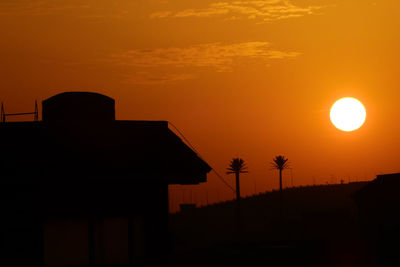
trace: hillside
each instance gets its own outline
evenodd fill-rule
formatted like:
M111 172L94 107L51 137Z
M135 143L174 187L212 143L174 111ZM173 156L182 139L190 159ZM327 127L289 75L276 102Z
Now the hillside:
M284 190L283 195L284 201L283 216L280 220L279 203L279 191L274 191L248 197L241 200L240 209L240 216L238 216L236 201L230 201L179 212L170 216L170 224L173 235L175 249L171 261L173 266L184 266L189 260L193 266L244 265L248 266L259 265L259 262L268 262L274 266L290 266L306 264L308 266L366 266L369 255L363 247L359 228L357 208L352 198L353 194L368 183L366 182L357 182L347 184L325 185L290 188Z
M357 229L357 209L351 195L364 186L367 182L356 182L347 184L324 185L288 188L283 191L283 223L280 219L279 208L279 191L273 191L241 199L240 210L240 218L241 238L250 241L271 241L321 239L330 239L350 233L354 235L354 229ZM235 234L237 229L237 206L235 201L230 201L184 211L171 215L171 227L178 241L192 245L201 245L231 241L239 236Z

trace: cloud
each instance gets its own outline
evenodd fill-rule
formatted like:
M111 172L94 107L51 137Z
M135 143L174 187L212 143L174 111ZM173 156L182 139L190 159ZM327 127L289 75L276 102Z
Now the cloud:
M173 1L167 2L158 0L158 6L171 6L170 10L146 11L151 19L176 18L184 18L195 17L199 18L214 17L219 17L230 20L237 19L247 19L267 22L277 20L293 17L299 17L312 14L323 7L321 6L306 6L302 7L294 4L289 0L260 0L215 2L201 8L194 8L189 5L190 1L187 2L187 7L180 10L174 10L173 5ZM64 14L90 18L109 18L118 19L127 17L128 14L143 7L144 4L136 1L120 0L17 0L0 0L0 16L15 15L34 16L55 15ZM146 8L153 9L156 3L152 2Z
M130 74L124 75L122 79L122 83L129 84L157 85L160 84L172 83L187 80L193 79L196 77L192 74L187 73L175 74L161 74L152 72L140 71L138 72L134 72Z
M149 16L152 18L165 18L171 15L171 12L169 11L161 11L153 13Z
M322 8L322 6L311 6L301 7L295 5L288 0L253 0L249 1L242 1L220 2L211 3L207 7L203 8L192 9L190 8L173 12L171 11L159 11L151 14L150 18L162 18L173 17L177 18L200 17L224 17L228 19L248 19L255 20L255 19L267 22L289 18L294 17L298 17L313 14L318 10Z
M237 60L244 59L254 59L264 61L275 59L294 58L301 54L297 52L288 52L272 49L268 42L245 42L241 43L228 44L216 43L210 43L197 45L186 47L176 47L149 49L138 49L130 50L119 53L113 54L109 60L119 65L123 65L141 68L147 68L164 66L183 67L211 68L219 72L231 71L234 64Z
M122 82L133 84L148 84L152 85L166 83L177 82L196 78L196 74L202 70L218 72L230 72L234 71L235 65L242 65L243 61L247 63L257 61L269 65L270 61L296 57L301 54L298 52L290 52L273 49L269 42L244 42L231 44L213 43L202 44L185 47L177 47L146 49L136 49L119 52L111 55L110 58L106 59L107 63L116 66L125 71Z

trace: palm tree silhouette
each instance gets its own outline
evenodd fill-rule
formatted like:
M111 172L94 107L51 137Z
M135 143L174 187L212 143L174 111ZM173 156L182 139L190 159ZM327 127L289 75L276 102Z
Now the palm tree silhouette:
M289 164L288 159L283 156L279 155L280 156L276 156L271 163L273 169L278 169L279 171L279 180L280 190L282 193L282 171L285 169L289 168Z
M283 208L283 198L282 179L282 174L283 170L289 168L289 164L288 159L281 155L277 156L276 156L271 163L273 169L275 169L279 170L279 177L280 195L280 214L282 220Z
M229 171L225 173L230 174L235 174L236 180L236 197L239 202L240 199L240 186L239 179L240 173L248 173L247 168L248 170L248 168L244 162L244 160L240 158L233 158L230 163L229 166L230 167L226 169Z

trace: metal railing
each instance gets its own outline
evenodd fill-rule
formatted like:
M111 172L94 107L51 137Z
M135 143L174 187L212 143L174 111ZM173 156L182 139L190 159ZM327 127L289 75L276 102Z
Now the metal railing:
M39 120L38 105L36 100L35 102L35 111L33 112L14 113L5 113L4 105L5 104L1 103L1 112L0 119L2 123L6 122L7 117L14 116L21 116L30 115L34 115L34 121L38 121Z

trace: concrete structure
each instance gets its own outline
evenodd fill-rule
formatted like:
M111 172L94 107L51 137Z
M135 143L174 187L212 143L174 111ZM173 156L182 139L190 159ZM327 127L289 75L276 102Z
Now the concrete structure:
M378 175L375 179L362 188L353 196L357 204L359 212L359 220L362 234L370 250L374 252L375 262L376 266L400 266L400 260L399 250L400 230L400 173Z
M165 259L168 248L168 184L196 184L206 181L206 175L211 168L170 130L166 121L115 121L114 100L103 95L83 92L70 92L56 95L42 102L43 120L36 122L10 122L0 123L1 150L0 155L0 262L5 265L20 264L55 266L71 265L156 263Z

